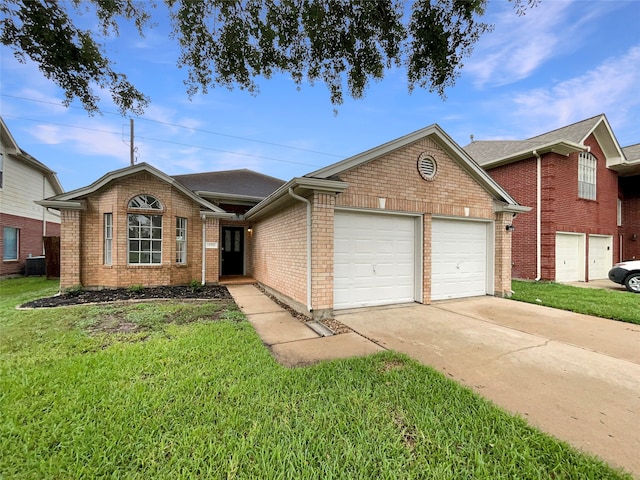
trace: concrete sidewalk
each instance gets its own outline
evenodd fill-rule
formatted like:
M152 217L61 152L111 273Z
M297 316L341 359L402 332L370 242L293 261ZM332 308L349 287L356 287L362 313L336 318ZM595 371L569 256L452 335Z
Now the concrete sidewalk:
M296 318L269 298L253 285L228 285L228 289L234 300L253 326L276 360L283 365L289 367L303 366L326 360L363 356L383 351L383 348L355 333L350 333L324 337Z

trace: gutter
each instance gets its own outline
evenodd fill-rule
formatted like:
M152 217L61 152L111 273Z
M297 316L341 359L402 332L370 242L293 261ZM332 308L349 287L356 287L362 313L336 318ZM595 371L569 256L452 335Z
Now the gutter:
M306 203L307 217L307 273L307 307L310 314L312 311L312 288L311 290L312 274L311 268L312 266L311 249L312 245L311 238L312 229L311 214L311 202L307 199L294 193L293 188L289 186L288 191L288 195L297 200Z
M541 278L541 207L541 190L542 186L541 184L542 180L541 167L541 157L537 151L533 149L532 153L536 158L536 276L535 281L539 281Z

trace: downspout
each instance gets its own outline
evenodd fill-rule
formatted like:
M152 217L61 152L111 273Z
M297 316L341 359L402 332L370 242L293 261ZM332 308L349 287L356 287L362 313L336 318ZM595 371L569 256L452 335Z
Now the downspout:
M47 209L43 207L42 206L43 214L42 218L43 222L43 237L47 237ZM43 175L42 198L46 198L46 176ZM42 255L46 254L45 253L45 248L44 241L43 239L42 246Z
M202 275L201 284L204 286L206 282L206 216L202 214L202 271Z
M541 183L542 179L541 168L541 157L536 150L533 150L533 154L536 158L536 168L537 172L536 189L536 276L535 281L539 281L541 278Z
M295 199L306 203L307 213L307 307L309 312L312 312L312 291L311 286L312 276L311 267L312 267L311 254L311 202L307 199L294 193L292 186L288 190L288 194Z

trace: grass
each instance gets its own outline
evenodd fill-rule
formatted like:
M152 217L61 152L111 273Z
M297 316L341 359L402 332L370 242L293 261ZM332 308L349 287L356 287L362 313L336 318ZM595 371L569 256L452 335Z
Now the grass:
M517 281L512 281L513 300L542 305L584 314L607 318L640 325L640 295L622 291L577 287L550 282Z
M54 290L53 284L32 279L0 281L0 469L0 479L80 478L175 479L185 478L300 479L349 478L400 479L404 478L545 479L608 479L631 478L596 459L583 454L527 425L525 421L506 413L433 370L400 355L388 352L365 358L329 362L294 370L277 365L246 319L230 304L159 303L122 306L80 306L48 310L14 311L14 305ZM140 326L135 332L112 332L113 319Z

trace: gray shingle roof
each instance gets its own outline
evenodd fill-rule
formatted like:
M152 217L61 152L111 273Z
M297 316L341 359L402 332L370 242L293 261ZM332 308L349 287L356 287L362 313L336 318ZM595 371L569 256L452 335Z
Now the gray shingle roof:
M622 148L622 150L628 162L633 162L640 161L640 143L632 145Z
M581 144L586 138L596 127L600 121L604 118L604 113L597 116L524 140L475 141L464 147L464 150L481 165L485 165L494 161L510 157L526 151L531 151L538 148L555 143L566 142L570 142L574 144Z
M204 191L213 193L265 198L286 182L279 179L246 169L233 170L182 175L175 175L173 178L194 192Z

